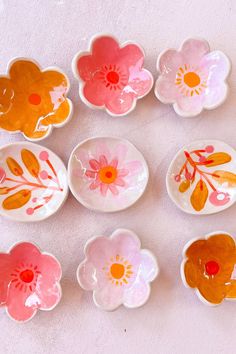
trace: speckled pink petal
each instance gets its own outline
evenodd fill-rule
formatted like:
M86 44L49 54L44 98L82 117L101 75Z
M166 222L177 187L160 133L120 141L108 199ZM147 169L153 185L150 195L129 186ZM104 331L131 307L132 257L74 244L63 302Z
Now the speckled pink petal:
M162 54L159 59L158 65L158 69L163 76L164 74L164 77L168 77L169 80L172 81L175 79L177 71L184 63L183 64L183 59L181 53L173 49L169 49Z
M175 79L167 78L164 76L159 76L159 77L156 82L155 91L156 97L162 101L160 102L167 103L173 103L180 95L179 90L178 90L176 85L175 84Z
M131 92L125 92L124 90L112 95L113 96L106 97L106 107L112 114L117 115L122 115L126 113L132 109L134 104L134 94L131 90Z
M152 76L149 71L145 70L146 69L140 70L139 71L137 67L131 67L130 70L130 74L129 81L125 89L126 92L133 92L135 95L135 97L142 97L146 95L151 89L153 84L153 80Z
M142 274L142 278L147 282L151 282L155 279L158 274L158 266L155 257L147 250L143 249L142 248L141 253L140 271Z
M141 69L143 65L144 59L144 54L143 52L137 45L133 44L129 44L119 49L119 61L125 65L127 67L133 66L137 66L137 68Z
M198 95L190 97L182 96L178 97L177 101L174 105L174 109L176 110L177 114L179 114L183 116L187 116L187 117L192 115L193 116L198 114L202 111L203 107L203 96L201 95Z
M113 256L113 251L112 242L108 238L101 236L89 242L86 247L85 253L88 260L88 261L92 263L95 267L102 268L107 261L108 259L109 261L112 254Z
M227 96L228 89L227 85L223 82L215 86L210 87L207 89L206 90L204 100L203 102L204 108L211 109L212 109L224 102L224 101Z
M199 63L203 56L207 54L210 50L208 42L202 39L187 39L183 44L181 48L181 50L184 60L184 64L188 64L195 65L195 64L199 65Z
M95 39L92 44L92 53L98 63L109 64L114 64L116 63L115 59L119 50L119 45L115 39L111 37L107 36L102 36Z
M92 290L96 288L97 284L96 268L94 266L91 262L85 260L85 261L80 264L77 271L77 277L81 286L84 290Z
M141 278L137 277L136 281L133 284L133 285L124 292L123 301L124 306L131 308L133 308L141 306L148 300L150 293L150 285L147 283Z
M205 68L205 69L209 74L207 82L207 85L214 86L212 85L217 85L223 81L224 80L225 80L229 73L230 69L230 64L229 60L223 52L219 51L213 51L203 57L200 63L200 67Z
M95 303L101 308L105 310L111 311L115 309L121 305L122 303L123 292L123 288L122 287L118 287L112 284L107 283L107 285L99 289L94 291L93 296Z

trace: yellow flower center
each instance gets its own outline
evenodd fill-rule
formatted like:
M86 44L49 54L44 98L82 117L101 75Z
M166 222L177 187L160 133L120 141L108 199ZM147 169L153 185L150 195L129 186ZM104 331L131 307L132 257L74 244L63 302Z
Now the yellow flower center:
M103 270L106 274L107 277L111 283L118 286L119 285L121 286L128 283L133 274L133 267L129 262L129 261L124 259L124 257L119 256L121 255L117 255L115 256L110 258L110 260L106 262L103 268Z
M191 88L195 87L199 85L201 80L200 79L199 75L194 72L189 72L184 75L184 83Z
M125 268L123 264L115 263L113 264L112 264L110 268L110 272L113 278L117 279L121 279L123 276L125 272Z
M178 71L176 75L175 83L177 86L179 90L182 95L190 97L194 95L200 95L207 87L207 83L206 79L205 74L198 69L194 68L189 65L186 64L184 65L178 69Z
M110 184L114 182L116 180L117 176L117 169L111 166L107 166L105 167L100 169L99 173L99 177L100 181L106 184Z

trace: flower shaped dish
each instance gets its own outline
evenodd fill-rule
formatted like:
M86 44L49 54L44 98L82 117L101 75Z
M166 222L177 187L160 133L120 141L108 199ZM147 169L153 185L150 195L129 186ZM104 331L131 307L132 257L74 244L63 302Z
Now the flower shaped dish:
M191 214L211 214L219 212L229 207L235 203L236 199L236 151L228 145L220 141L212 140L197 141L181 149L174 158L167 173L166 181L168 194L175 204L184 211Z
M198 39L188 39L182 45L179 51L170 49L160 54L157 63L157 69L160 74L156 82L155 91L156 96L162 103L169 104L173 104L174 111L179 115L185 117L191 117L200 114L203 109L214 109L224 102L228 93L228 88L226 81L231 66L229 60L223 52L217 50L210 52L210 48L207 41Z
M80 81L80 97L85 104L92 108L106 109L107 113L113 116L122 116L127 114L135 108L137 99L141 98L148 94L153 85L153 78L150 72L143 68L143 64L145 55L140 46L134 43L126 42L120 47L118 41L112 36L104 35L94 36L91 42L89 52L79 52L75 57L72 63L72 67L75 77Z
M41 70L39 64L31 60L23 58L17 58L10 62L8 68L8 76L0 76L0 128L10 132L21 132L25 138L32 141L41 140L47 137L51 133L53 126L58 127L64 126L68 121L72 114L72 102L66 98L69 88L69 81L65 74L59 69L55 67L48 68L45 70Z
M39 145L27 142L17 142L0 148L0 215L7 217L13 220L22 221L37 221L45 219L56 212L62 205L68 194L67 172L63 162L51 151Z
M135 308L143 305L148 300L150 293L150 287L149 283L153 281L158 275L158 268L156 260L152 253L144 249L140 249L140 241L136 234L128 230L122 229L118 229L109 237L102 236L93 238L86 243L85 250L85 260L79 266L77 272L78 282L83 289L93 291L93 299L96 306L108 311L114 310L122 304L126 307L131 308Z
M41 253L39 249L34 244L27 242L23 242L15 245L9 250L9 253L0 253L0 305L5 307L8 315L13 319L17 321L24 322L33 318L38 309L48 311L53 309L59 302L61 298L61 288L59 283L61 278L61 268L60 264L55 257L47 253Z
M73 151L70 157L68 166L69 184L72 193L79 202L89 209L107 212L112 212L122 210L132 205L141 197L145 190L149 176L147 164L141 154L129 141L117 138L99 137L86 140L79 144Z
M232 300L236 298L236 249L235 240L228 234L224 232L215 232L217 233L210 234L203 238L192 240L188 242L184 249L183 254L184 259L181 266L181 274L184 285L194 289L201 301L209 305L216 305L221 303L225 299L231 299Z

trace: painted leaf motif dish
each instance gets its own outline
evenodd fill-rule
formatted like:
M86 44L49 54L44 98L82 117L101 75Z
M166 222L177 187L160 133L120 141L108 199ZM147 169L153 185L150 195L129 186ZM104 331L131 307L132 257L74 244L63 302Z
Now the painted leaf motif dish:
M123 139L110 137L99 137L86 140L80 143L73 151L70 157L68 167L69 184L71 192L79 202L89 209L105 212L112 212L122 210L127 208L133 204L141 197L145 190L149 176L148 167L141 153L128 141Z
M216 232L201 238L192 240L185 245L183 253L183 261L181 267L181 274L183 282L186 287L194 289L197 295L202 302L209 305L219 305L224 299L229 300L235 300L236 296L236 270L235 266L236 262L236 247L234 238L230 235L224 232Z
M161 53L157 61L157 68L159 75L155 87L155 95L163 104L172 104L175 111L179 116L188 117L192 117L201 113L203 109L214 109L223 103L227 97L228 93L228 86L226 81L229 74L231 65L229 60L225 54L219 50L211 51L208 42L202 39L187 39L178 51L174 49L169 49Z
M219 212L229 207L235 203L236 199L236 151L226 143L214 140L204 140L194 142L183 148L179 151L173 160L168 170L166 180L168 194L175 204L184 211L191 214L211 214Z
M53 152L46 148L29 142L17 142L0 148L0 215L4 216L13 220L20 221L37 221L45 219L55 213L63 204L68 194L67 172L63 162Z
M0 253L0 305L5 308L7 313L11 319L20 322L26 322L34 317L38 310L48 311L53 309L59 302L61 298L61 292L60 281L62 272L60 264L54 256L48 253L41 252L37 246L28 242L21 242L16 244L10 249L8 253Z
M111 311L117 309L121 304L128 308L134 308L139 307L145 304L149 298L151 289L150 284L157 276L159 271L156 258L149 250L141 249L141 244L137 235L130 230L118 229L109 237L103 236L93 238L88 241L85 247L85 259L79 266L77 272L77 276L80 286L85 290L93 292L93 299L96 306L104 310Z
M39 64L32 60L24 58L18 58L11 61L8 66L7 76L0 76L0 129L13 133L21 132L26 139L32 141L38 141L48 137L51 132L53 127L62 127L67 123L72 115L72 103L67 97L70 85L67 77L59 68L51 67L44 70L40 68Z
M145 55L142 48L135 43L127 42L120 46L118 41L112 36L106 35L100 35L94 37L91 41L89 51L76 54L72 63L72 69L76 78L80 81L80 97L85 104L91 108L99 109L103 109L112 116L122 116L126 115L134 109L136 105L136 101L149 93L153 85L153 78L151 73L147 70L143 68L144 59Z

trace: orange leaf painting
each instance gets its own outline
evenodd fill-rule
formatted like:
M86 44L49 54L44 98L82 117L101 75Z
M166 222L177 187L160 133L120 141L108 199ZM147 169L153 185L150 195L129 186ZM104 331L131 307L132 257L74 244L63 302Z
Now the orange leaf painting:
M190 186L190 182L189 180L186 180L182 181L179 187L179 191L182 193L186 192L189 188Z
M4 209L9 210L21 208L23 206L30 200L31 196L31 191L27 189L23 189L25 190L21 190L10 196L3 201L2 205Z
M231 161L231 156L228 154L224 152L220 152L218 153L214 153L208 156L206 160L206 167L211 167L216 166L227 163Z
M13 174L16 176L20 176L23 175L23 170L16 160L11 157L8 157L6 160L8 167L12 173Z
M193 207L196 211L201 211L204 207L208 197L208 189L206 184L203 180L199 180L191 196L190 200Z
M22 160L24 164L29 172L33 177L38 177L40 170L40 165L38 160L34 154L30 151L26 149L23 149L21 152L21 154Z
M222 185L224 183L228 183L228 186L231 187L235 187L236 185L236 174L227 171L219 170L214 172L213 179L217 181L218 183Z

